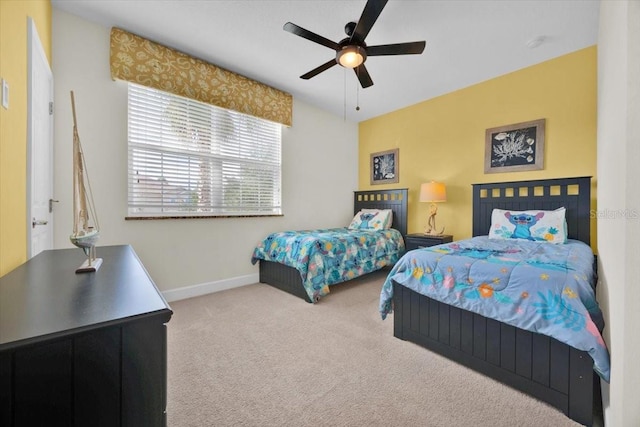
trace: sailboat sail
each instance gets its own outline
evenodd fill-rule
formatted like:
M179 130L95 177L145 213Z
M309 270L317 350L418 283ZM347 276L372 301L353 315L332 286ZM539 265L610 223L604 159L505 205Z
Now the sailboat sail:
M87 259L83 265L75 271L76 273L97 271L103 261L95 256L95 245L100 236L98 221L89 181L83 152L77 128L77 124L74 93L71 90L71 97L73 120L73 208L74 215L73 220L73 232L70 236L70 241L76 246L83 249L87 257Z

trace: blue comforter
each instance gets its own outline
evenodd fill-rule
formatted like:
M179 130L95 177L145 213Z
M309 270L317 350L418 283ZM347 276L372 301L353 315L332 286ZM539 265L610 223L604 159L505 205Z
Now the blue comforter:
M389 274L382 287L379 309L383 319L392 311L393 286L392 280L421 294L442 302L527 330L550 336L579 350L588 351L594 361L594 370L608 383L610 375L610 366L608 350L597 326L603 324L602 314L596 301L592 285L595 281L593 269L593 254L589 246L577 240L568 240L566 244L553 244L511 239L489 239L486 235L474 238L408 252L396 264Z
M352 230L345 228L336 228L332 229L323 229L272 233L259 243L253 253L251 261L254 265L259 260L278 262L297 269L300 273L303 285L311 301L316 302L321 297L329 293L329 285L340 283L394 264L404 252L404 241L400 232L394 229L380 230Z

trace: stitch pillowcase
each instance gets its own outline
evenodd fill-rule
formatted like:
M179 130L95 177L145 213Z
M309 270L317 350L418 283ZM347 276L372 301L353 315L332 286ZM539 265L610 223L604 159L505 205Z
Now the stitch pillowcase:
M547 242L555 244L562 244L566 243L567 237L567 227L565 217L566 209L562 207L552 211L540 211L536 210L524 211L512 211L497 209L492 210L492 220L489 232L489 238L496 239L507 239L511 238Z
M352 230L379 230L390 229L392 222L392 210L388 209L362 209L355 215L348 228Z

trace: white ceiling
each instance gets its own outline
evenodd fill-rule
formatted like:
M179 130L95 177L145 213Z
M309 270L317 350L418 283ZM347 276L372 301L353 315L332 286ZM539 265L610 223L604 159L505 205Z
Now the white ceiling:
M599 0L443 0L390 0L366 39L368 45L386 44L426 40L426 50L420 55L370 57L365 63L375 85L361 89L353 71L336 66L307 81L298 77L336 56L333 50L284 31L281 27L289 21L336 42L345 37L344 27L347 22L359 20L366 0L161 0L52 0L53 7L110 27L116 26L290 93L296 98L356 122L377 116L595 44L597 40ZM544 42L536 48L527 47L529 41L537 37L544 37ZM359 99L360 111L354 110Z

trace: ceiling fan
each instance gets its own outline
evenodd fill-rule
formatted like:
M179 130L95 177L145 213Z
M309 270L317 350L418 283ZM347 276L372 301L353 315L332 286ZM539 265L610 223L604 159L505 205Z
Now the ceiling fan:
M373 56L416 54L421 54L425 47L425 41L421 41L372 46L366 46L365 39L385 6L389 0L368 0L358 22L348 22L345 27L346 38L337 43L290 22L286 23L282 29L314 42L335 50L336 54L334 58L301 76L301 78L307 80L338 64L344 67L353 69L363 88L372 86L373 82L364 64L367 58Z

